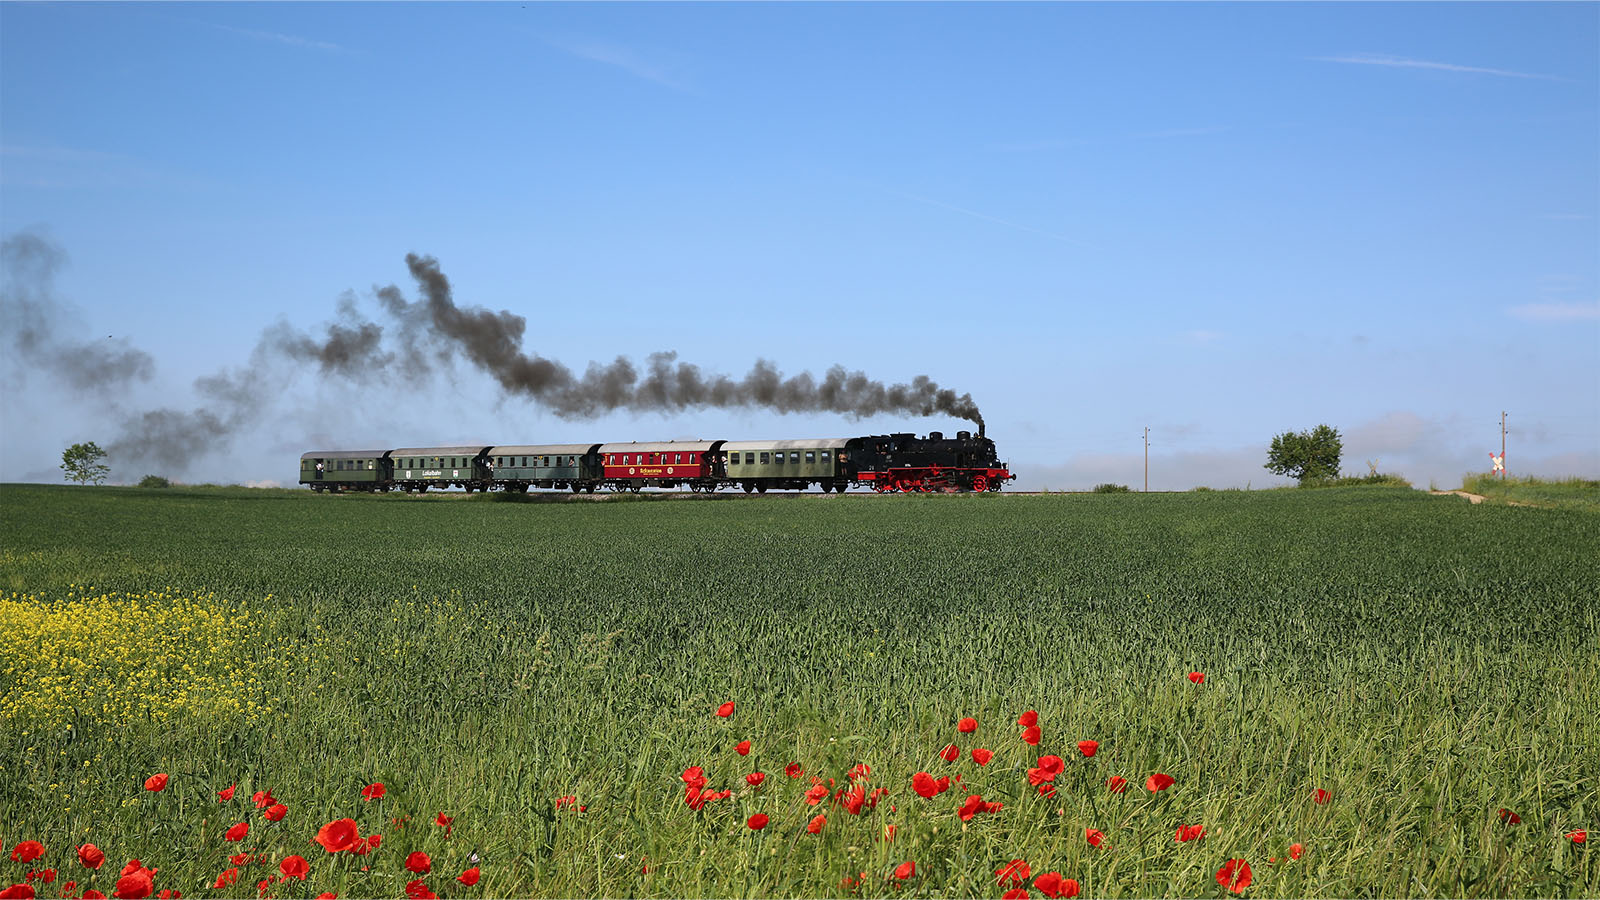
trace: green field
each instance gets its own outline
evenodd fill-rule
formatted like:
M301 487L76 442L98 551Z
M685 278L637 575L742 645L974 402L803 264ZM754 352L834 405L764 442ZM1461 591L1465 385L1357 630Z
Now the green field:
M0 490L0 842L41 841L46 856L28 864L0 855L0 888L47 866L59 870L45 897L70 880L108 893L133 856L186 896L403 896L413 880L442 896L1002 896L995 871L1019 858L1038 876L1057 871L1089 896L1229 896L1214 876L1232 858L1252 866L1245 897L1600 896L1600 859L1566 834L1600 827L1600 517L1588 511L1471 504L1388 487L1160 495L799 497L513 503L442 497L326 497L291 491L6 486ZM348 816L383 843L363 856L310 844L321 825ZM681 775L692 765L732 796L691 809ZM857 762L870 766L863 791L888 790L854 814L838 796ZM1042 796L1027 775L1045 753L1064 759L1053 797ZM291 853L309 860L308 880L258 886ZM927 800L911 789L917 771L963 779ZM103 870L85 870L72 848L90 841L108 855ZM266 788L287 812L271 823L248 797ZM1004 806L964 821L956 813L970 794ZM1024 744L1018 716L1036 709L1042 740ZM430 854L431 874L405 870L412 851ZM210 887L245 852L236 884ZM807 804L814 775L836 795ZM1199 824L1205 837L1178 843L1177 828ZM1145 789L1157 771L1176 780L1166 791ZM154 772L171 776L162 792L142 788ZM480 883L457 882L476 854ZM243 821L250 834L233 843L222 832ZM387 794L368 802L362 787L382 782Z

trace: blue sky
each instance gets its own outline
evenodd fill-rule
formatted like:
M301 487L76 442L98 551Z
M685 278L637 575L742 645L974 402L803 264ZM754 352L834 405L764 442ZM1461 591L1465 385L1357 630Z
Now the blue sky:
M361 317L387 325L372 290L391 283L416 298L404 255L432 254L453 283L456 303L526 316L522 348L574 368L668 350L710 372L740 377L760 358L790 374L842 365L890 383L922 375L974 397L1024 488L1142 481L1142 428L1150 427L1152 489L1282 484L1261 467L1272 434L1329 423L1346 435L1345 470L1365 473L1367 462L1448 488L1499 448L1499 412L1507 410L1512 473L1600 477L1600 12L1596 4L492 4L5 4L0 7L0 235L29 237L62 255L52 278L8 264L1 464L5 480L58 480L61 448L81 439L113 444L133 415L206 406L195 379L258 365L248 411L184 467L114 457L119 478L157 471L190 481L292 481L298 453L314 447L843 435L962 427L943 417L794 415L744 408L560 418L462 360L421 380L381 372L359 382L251 353L277 322L317 335L349 295ZM62 359L110 347L149 354L142 376L76 388L57 371ZM18 302L48 319L49 339L25 347Z

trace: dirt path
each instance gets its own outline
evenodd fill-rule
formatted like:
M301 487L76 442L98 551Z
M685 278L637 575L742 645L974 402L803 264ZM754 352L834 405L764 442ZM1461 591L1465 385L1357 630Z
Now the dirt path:
M1470 493L1462 490L1442 491L1435 490L1428 492L1432 495L1437 496L1453 495L1466 498L1470 503L1474 505L1481 503L1487 498L1481 495Z

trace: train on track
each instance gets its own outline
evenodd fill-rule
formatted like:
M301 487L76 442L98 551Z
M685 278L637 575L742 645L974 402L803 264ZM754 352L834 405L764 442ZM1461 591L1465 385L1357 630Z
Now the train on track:
M806 440L728 441L419 447L378 450L311 451L302 455L299 482L317 492L420 492L458 487L468 492L498 490L526 493L533 488L591 493L601 490L638 492L646 487L687 489L707 493L728 489L765 493L769 490L804 490L812 486L841 493L853 487L881 492L995 492L1014 477L980 428L978 434L960 430L953 438L934 431L922 437L910 433Z

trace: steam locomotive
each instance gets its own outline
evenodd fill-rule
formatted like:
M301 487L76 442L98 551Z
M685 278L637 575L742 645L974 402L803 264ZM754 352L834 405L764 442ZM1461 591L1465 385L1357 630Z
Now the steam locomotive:
M814 485L829 493L860 487L879 492L998 492L1005 482L1015 478L980 428L977 435L961 430L952 438L936 431L921 437L908 433L808 440L631 442L627 443L421 447L380 450L314 451L302 454L299 482L317 492L417 492L458 487L468 492L496 490L526 492L533 488L592 493L598 489L638 492L645 487L681 488L710 493L724 488L763 493L769 490L804 490Z

